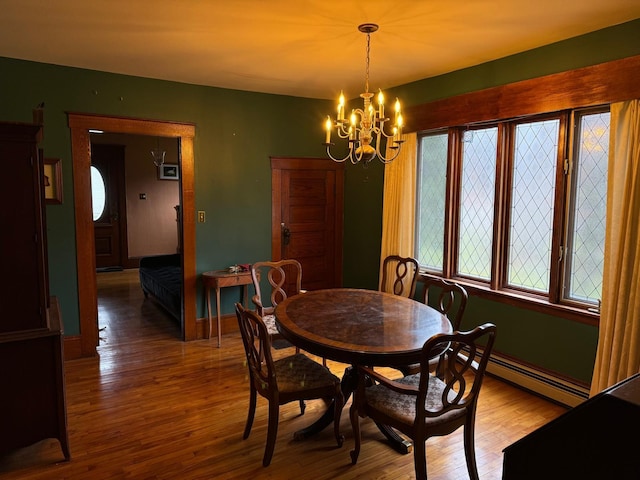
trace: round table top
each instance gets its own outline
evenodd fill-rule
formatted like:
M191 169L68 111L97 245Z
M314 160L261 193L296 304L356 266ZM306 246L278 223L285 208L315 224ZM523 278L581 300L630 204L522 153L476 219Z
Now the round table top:
M423 303L399 296L372 290L340 288L310 291L287 298L276 307L275 312L277 326L284 337L300 348L314 354L345 363L375 366L396 366L418 363L423 343L435 334L452 332L452 326L446 316Z

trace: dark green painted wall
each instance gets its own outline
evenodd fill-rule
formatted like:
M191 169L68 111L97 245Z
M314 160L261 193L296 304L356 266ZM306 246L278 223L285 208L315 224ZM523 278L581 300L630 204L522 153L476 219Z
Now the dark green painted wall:
M47 156L62 158L65 203L47 206L51 293L60 298L67 335L76 335L79 328L73 207L70 133L67 125L66 112L78 112L195 123L196 209L207 211L207 222L196 226L197 272L270 258L270 219L271 213L270 156L324 156L322 124L326 114L335 110L332 102L197 86L0 58L0 120L30 122L32 107L45 101L45 133L43 146ZM470 91L633 55L640 54L640 19L628 23L492 62L392 89L390 95L400 97L407 106ZM598 329L474 298L470 302L466 326L488 319L496 322L500 329L497 350L589 383ZM344 286L376 288L380 245L383 169L378 162L366 169L350 165L345 169ZM230 313L238 292L223 292L223 313ZM204 316L204 299L198 294L198 316ZM532 335L532 327L547 327Z

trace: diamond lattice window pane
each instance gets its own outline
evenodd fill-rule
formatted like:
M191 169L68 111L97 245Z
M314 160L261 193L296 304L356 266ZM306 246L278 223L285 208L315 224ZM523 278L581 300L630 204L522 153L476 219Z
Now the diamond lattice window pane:
M507 269L507 281L509 285L541 292L549 292L551 249L553 229L553 212L555 192L555 180L558 151L559 119L517 125L515 136L511 215Z
M493 227L497 141L497 127L485 129L466 131L463 140L463 159L460 212L458 263L458 273L485 280L490 280Z
M570 230L567 265L567 294L570 299L595 303L601 298L603 269L606 208L608 153L610 116L609 112L579 116L579 144L573 168L574 179L572 192L573 214Z
M418 182L417 230L416 257L421 265L435 271L442 271L444 250L444 217L445 209L447 154L448 135L444 133L425 136L421 138L420 147Z

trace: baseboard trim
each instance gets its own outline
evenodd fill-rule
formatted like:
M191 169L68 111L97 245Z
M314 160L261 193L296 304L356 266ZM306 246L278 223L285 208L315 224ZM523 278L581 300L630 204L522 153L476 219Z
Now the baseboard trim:
M487 372L514 384L540 395L567 406L574 407L588 399L589 395L589 390L583 386L576 384L535 369L498 355L492 354L487 367Z
M82 352L82 345L80 336L63 336L64 359L65 361L78 359L83 357Z

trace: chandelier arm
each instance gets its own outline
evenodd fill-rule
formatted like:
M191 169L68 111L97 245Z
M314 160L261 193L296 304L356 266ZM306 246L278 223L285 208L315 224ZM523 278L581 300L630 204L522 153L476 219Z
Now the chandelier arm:
M382 129L380 129L380 133L386 138L391 138L395 136L395 134L393 132L389 133L386 132Z
M338 137L344 139L349 137L349 131L343 127L345 126L343 125L339 125L337 128Z
M390 163L397 158L400 152L400 148L398 147L392 146L394 147L390 147L396 152L390 157L385 157L377 148L377 155L379 159L383 164L387 164Z
M349 159L351 160L351 163L353 163L352 156L353 150L353 146L351 143L349 152L342 158L340 159L333 156L330 151L330 147L335 144L329 143L325 143L326 147L326 152L329 157L330 158L334 161L338 163L342 163Z

